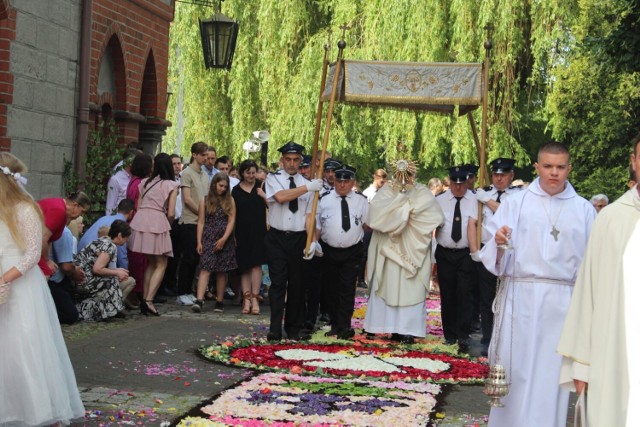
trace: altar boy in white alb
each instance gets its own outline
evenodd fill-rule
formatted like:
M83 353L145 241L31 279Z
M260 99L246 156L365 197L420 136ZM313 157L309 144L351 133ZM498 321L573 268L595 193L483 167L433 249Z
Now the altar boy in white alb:
M539 176L529 187L504 201L487 227L494 238L488 241L479 256L488 271L502 278L497 297L497 310L489 355L491 364L501 364L505 367L510 389L501 408L492 408L489 419L489 426L550 427L566 425L569 391L560 389L558 381L562 359L556 350L576 278L596 213L591 204L577 194L567 179L571 169L568 149L559 143L551 142L540 147L535 168ZM500 248L508 242L511 249Z

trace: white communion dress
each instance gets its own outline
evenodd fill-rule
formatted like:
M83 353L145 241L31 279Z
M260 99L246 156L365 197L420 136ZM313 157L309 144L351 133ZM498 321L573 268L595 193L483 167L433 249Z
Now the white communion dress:
M84 407L79 394L74 373L62 334L55 308L45 277L37 265L41 253L42 237L42 225L34 208L25 203L16 207L15 212L20 231L23 235L27 249L23 251L18 247L5 223L0 220L0 261L3 273L15 266L23 275L12 283L8 300L0 306L0 426L44 426L56 423L69 424L72 419L84 416Z

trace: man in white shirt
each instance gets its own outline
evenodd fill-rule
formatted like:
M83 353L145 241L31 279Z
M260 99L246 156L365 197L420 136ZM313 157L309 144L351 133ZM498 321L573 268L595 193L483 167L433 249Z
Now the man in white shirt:
M304 320L303 252L306 244L306 212L313 199L312 194L322 189L322 181L318 179L310 181L298 173L298 167L301 161L304 147L291 141L279 148L283 169L268 175L265 184L265 191L269 207L268 214L268 221L270 228L265 239L271 283L269 294L271 312L270 329L266 339L279 341L282 337L283 318L284 316L284 329L289 339L300 339Z
M476 280L476 273L474 264L470 256L467 228L470 218L477 219L477 201L474 194L468 189L467 170L465 166L454 166L449 169L450 188L436 198L444 214L445 220L443 225L437 228L436 233L437 247L435 252L440 290L443 333L447 343L452 344L457 342L461 352L466 353L468 349L474 302L473 287Z
M107 196L106 200L105 213L108 216L117 214L117 207L120 201L126 198L126 193L129 182L131 178L131 164L136 155L143 153L139 150L131 148L126 150L123 156L122 167L117 170L110 178L107 185Z
M482 211L482 221L481 244L485 245L492 237L487 230L487 225L503 201L511 195L521 190L520 188L511 186L514 176L515 159L497 158L491 162L492 174L492 185L476 190L476 199L483 204ZM481 343L483 347L481 351L486 357L493 328L494 317L492 307L496 291L497 277L487 270L480 261L479 254L480 247L477 240L477 222L476 218L470 218L468 225L468 237L471 255L477 269L478 277L478 288L480 318L482 334Z
M387 181L387 172L383 169L377 169L373 176L373 180L372 184L365 189L363 193L367 198L369 202L370 202L379 190L384 186Z
M355 169L348 166L343 166L335 170L335 188L323 196L318 205L316 223L316 240L321 243L323 255L321 265L323 277L323 286L326 290L329 299L332 303L329 307L329 315L331 326L328 336L336 336L342 339L351 339L354 335L354 331L351 327L355 296L355 284L356 278L362 258L364 228L368 213L368 202L363 195L354 191Z

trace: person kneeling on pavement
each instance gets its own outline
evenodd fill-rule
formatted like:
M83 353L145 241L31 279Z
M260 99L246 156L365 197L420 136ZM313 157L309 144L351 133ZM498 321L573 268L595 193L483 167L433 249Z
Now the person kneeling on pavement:
M126 269L114 267L116 262L116 246L125 244L131 233L131 229L125 221L117 220L112 223L107 236L99 237L79 252L74 259L74 263L82 268L85 275L84 283L73 283L73 294L79 314L81 320L94 321L99 321L114 317L124 317L123 288L125 293L129 293L135 284Z

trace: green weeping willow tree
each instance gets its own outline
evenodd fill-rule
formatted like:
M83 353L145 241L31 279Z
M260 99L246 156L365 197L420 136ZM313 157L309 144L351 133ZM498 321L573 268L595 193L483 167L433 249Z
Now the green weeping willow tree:
M345 59L432 62L482 62L485 56L486 24L493 25L491 58L487 157L507 156L516 158L520 168L529 166L538 146L553 136L572 138L562 124L566 111L561 110L559 101L549 100L559 71L567 72L578 39L576 25L587 26L585 12L579 7L595 0L295 0L225 0L222 12L240 22L240 32L231 71L205 70L197 21L212 16L213 8L177 2L170 40L169 89L173 94L168 105L168 118L173 124L163 142L163 149L188 155L190 144L201 140L215 146L219 155L227 154L237 161L245 157L241 144L256 130L266 129L271 133L269 163L277 161L276 147L292 139L310 148L312 144L325 44L330 43L329 60L335 60L341 24L347 24ZM358 177L367 181L374 169L385 165L388 158L394 157L399 141L421 165L421 179L442 175L448 165L478 162L475 146L468 119L462 117L336 104L328 148L333 156L358 167ZM474 114L479 129L481 110ZM590 24L598 27L597 17L592 17Z

